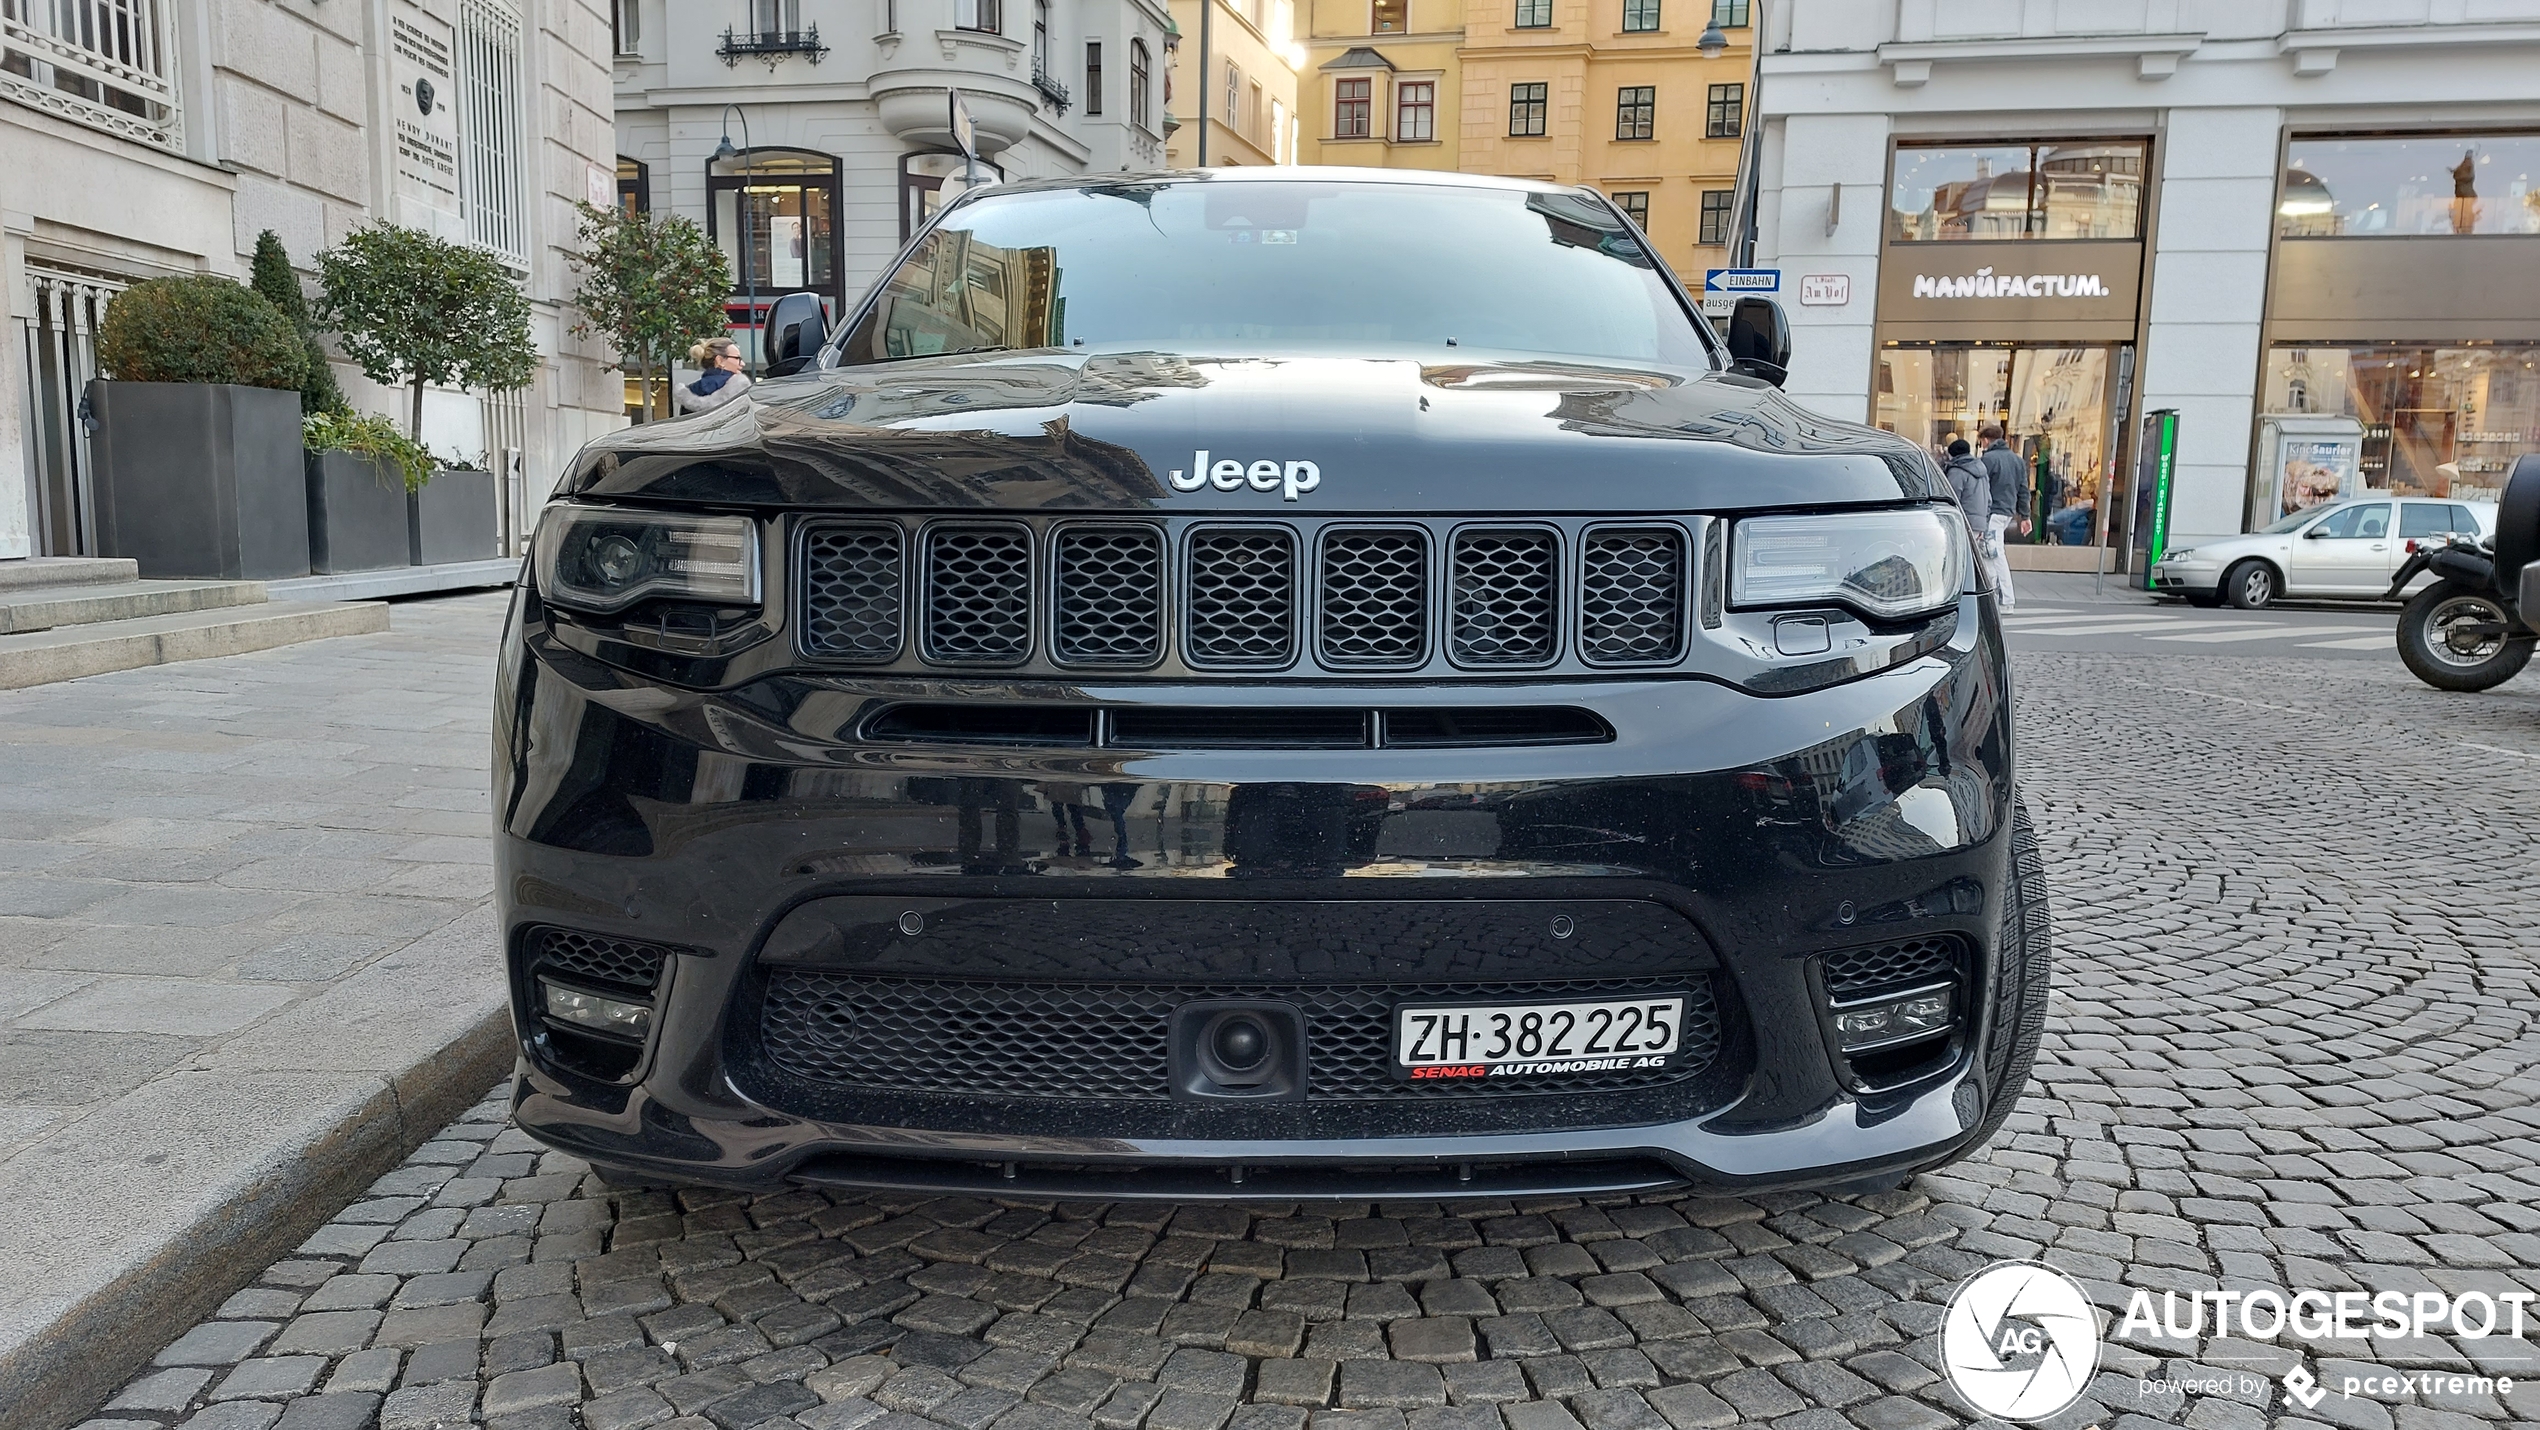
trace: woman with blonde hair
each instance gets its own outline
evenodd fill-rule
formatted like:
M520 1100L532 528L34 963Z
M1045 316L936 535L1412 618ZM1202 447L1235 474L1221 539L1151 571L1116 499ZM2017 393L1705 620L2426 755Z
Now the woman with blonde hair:
M745 360L739 346L726 336L702 340L690 349L690 359L705 370L697 382L674 387L675 405L680 413L695 415L713 411L733 401L750 388L752 382L744 373Z

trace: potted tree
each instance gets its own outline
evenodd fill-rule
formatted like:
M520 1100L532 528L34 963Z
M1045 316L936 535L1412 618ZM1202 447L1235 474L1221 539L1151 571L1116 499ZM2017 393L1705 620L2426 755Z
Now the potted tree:
M583 278L571 300L585 315L570 330L578 337L602 336L618 354L614 367L637 375L646 421L654 417L656 361L665 375L698 336L720 331L727 322L725 305L732 286L724 255L694 222L678 215L648 215L578 203L580 251L567 256ZM660 416L670 415L665 381Z
M509 391L528 385L537 370L526 299L512 275L490 253L380 221L357 231L318 257L322 289L318 320L337 332L346 353L374 382L411 389L407 438L420 446L424 391L434 385ZM418 566L488 558L501 554L493 473L443 467L408 492L409 559Z
M308 364L302 336L271 302L226 277L194 275L143 281L113 298L100 328L97 353L104 377L89 388L96 526L101 554L134 559L145 578L271 579L307 575L310 567L298 393Z
M420 448L388 419L356 414L345 400L309 316L300 280L278 235L268 229L259 235L251 267L250 286L286 316L301 335L309 371L300 388L311 570L322 575L405 566L410 562L411 526L406 497L430 472Z

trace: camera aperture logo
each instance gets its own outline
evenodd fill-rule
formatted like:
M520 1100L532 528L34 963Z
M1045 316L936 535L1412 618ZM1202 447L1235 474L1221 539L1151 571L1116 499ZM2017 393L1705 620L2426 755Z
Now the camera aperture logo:
M2007 1421L2028 1422L2049 1418L2076 1402L2096 1371L2100 1349L2097 1322L2086 1294L2074 1280L2053 1268L2031 1262L2004 1262L1980 1271L1961 1284L1946 1307L1939 1331L1941 1357L1951 1385L1979 1412Z

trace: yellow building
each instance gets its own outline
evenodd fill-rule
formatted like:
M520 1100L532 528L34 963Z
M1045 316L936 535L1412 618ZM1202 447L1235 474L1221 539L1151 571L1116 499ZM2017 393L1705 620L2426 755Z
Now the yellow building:
M1305 53L1294 41L1294 0L1171 0L1172 17L1181 34L1178 48L1172 51L1171 112L1180 122L1166 140L1168 167L1241 166L1296 162L1298 70ZM1206 129L1204 159L1198 117L1204 113ZM1203 58L1203 7L1207 7Z
M1693 287L1707 267L1723 266L1747 110L1752 35L1749 0L1310 0L1309 67L1300 90L1303 162L1460 170L1593 186L1611 195L1641 223L1659 254ZM1730 43L1718 57L1705 58L1696 46L1703 29L1716 22Z

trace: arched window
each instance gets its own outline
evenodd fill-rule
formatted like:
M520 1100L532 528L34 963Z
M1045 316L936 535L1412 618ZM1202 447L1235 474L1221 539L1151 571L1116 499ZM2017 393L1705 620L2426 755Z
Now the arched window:
M1131 43L1130 104L1132 124L1141 129L1151 129L1151 107L1149 90L1150 70L1150 57L1148 47L1142 39L1133 39Z

